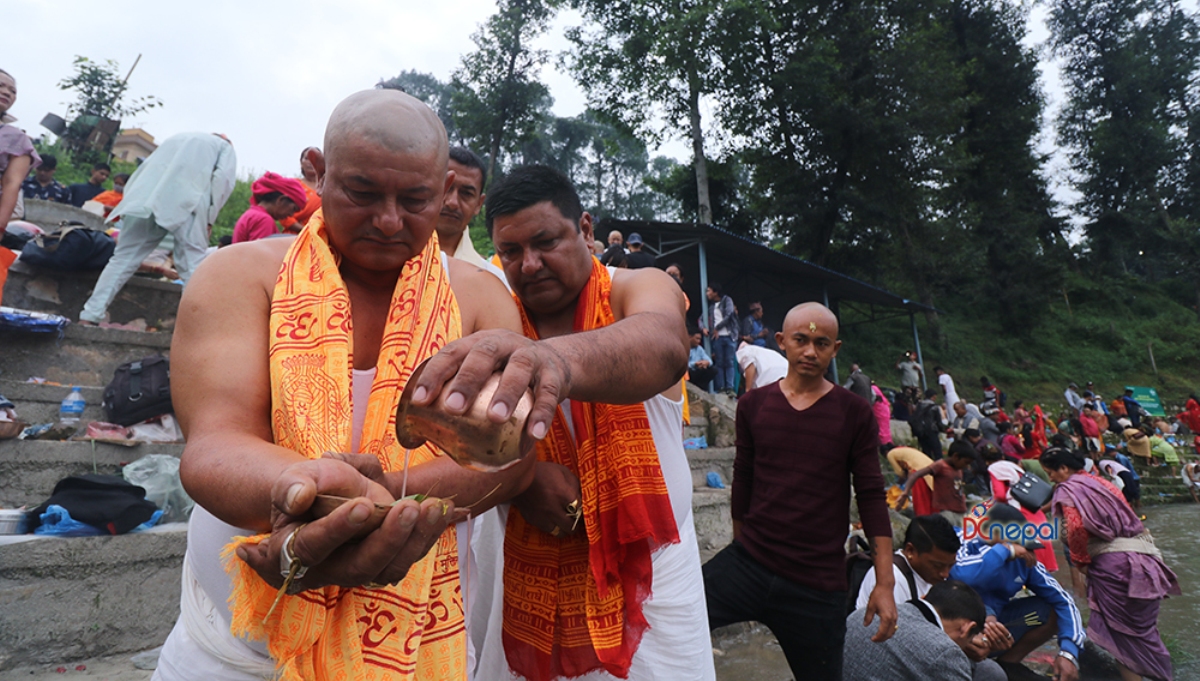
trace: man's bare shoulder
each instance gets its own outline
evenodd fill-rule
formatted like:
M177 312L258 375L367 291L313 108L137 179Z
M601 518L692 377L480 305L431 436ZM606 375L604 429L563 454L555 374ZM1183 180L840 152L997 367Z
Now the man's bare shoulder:
M205 288L213 287L225 290L264 291L269 298L273 291L284 257L295 239L291 237L278 237L235 244L222 248L206 258L189 284L198 284Z
M519 331L519 318L514 300L502 282L492 273L473 264L452 257L448 259L450 282L462 316L464 335L488 328L507 328Z
M611 297L614 315L617 319L644 310L648 306L660 309L665 302L672 310L678 302L678 309L682 318L685 307L685 297L675 280L663 271L652 267L633 270L618 268L612 273L612 292Z

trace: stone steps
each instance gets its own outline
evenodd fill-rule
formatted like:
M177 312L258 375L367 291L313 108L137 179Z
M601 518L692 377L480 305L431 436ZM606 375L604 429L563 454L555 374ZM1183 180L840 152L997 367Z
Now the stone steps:
M121 364L152 355L168 355L171 342L171 332L142 332L96 327L85 327L73 324L65 327L62 339L53 334L41 334L0 330L0 347L4 348L4 360L0 370L0 379L6 383L22 383L33 376L68 385L103 387L111 381L114 370ZM6 391L6 396L15 401Z
M17 260L11 267L3 291L3 304L9 307L58 314L76 321L102 270L71 272L63 272L35 267ZM109 321L124 324L140 318L155 328L167 328L173 326L182 290L180 285L157 278L151 278L134 275L109 306Z
M144 533L97 537L35 539L0 537L0 670L31 664L48 664L141 650L161 645L179 615L180 571L186 544L186 524L169 524Z
M727 487L732 483L733 465L736 450L732 447L716 448L686 450L692 474L693 486L698 489L707 487L706 477L709 472L717 472L720 476L722 481Z
M23 440L0 440L0 508L14 508L26 505L31 507L39 505L49 497L58 481L68 476L89 473L96 473L119 476L124 465L150 454L167 454L179 457L183 449L183 444L144 443L131 447L89 442L66 442Z
M732 525L730 511L730 489L712 489L705 487L694 489L692 502L693 516L702 561L706 561L732 541Z

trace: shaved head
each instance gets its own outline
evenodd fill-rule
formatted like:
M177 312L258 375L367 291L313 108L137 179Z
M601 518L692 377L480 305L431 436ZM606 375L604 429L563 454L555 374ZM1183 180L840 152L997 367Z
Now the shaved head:
M358 92L344 99L331 114L326 130L323 154L311 149L305 154L316 176L317 189L322 199L322 212L330 245L342 258L343 278L351 268L380 287L390 287L407 261L423 252L433 235L446 194L456 175L448 169L448 141L442 122L424 103L400 91L379 89Z
M841 343L838 339L839 326L837 318L826 306L811 302L795 306L787 313L780 332L776 334L777 343L784 352L789 364L789 376L802 381L821 382L831 362L836 356Z
M448 141L444 127L437 115L423 102L403 92L387 89L363 90L349 96L336 107L328 121L324 141L327 162L336 163L338 155L350 139L365 139L392 152L420 155L434 153L444 169L448 161Z
M806 332L812 332L808 325L811 323L818 327L819 331L823 332L832 340L837 340L839 331L839 325L836 315L824 305L814 302L808 302L795 306L787 313L783 325L783 334L790 334L793 330L801 329Z

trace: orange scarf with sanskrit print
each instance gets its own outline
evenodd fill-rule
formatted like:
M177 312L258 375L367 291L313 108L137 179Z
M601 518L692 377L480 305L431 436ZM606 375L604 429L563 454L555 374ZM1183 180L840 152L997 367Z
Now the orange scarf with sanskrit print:
M505 537L503 644L510 669L531 681L544 681L561 676L574 677L599 669L624 679L647 625L641 603L652 593L651 552L662 545L680 541L644 405L617 405L571 401L570 414L577 438L573 438L560 407L546 439L537 444L538 460L562 464L578 475L582 491L583 527L576 534L560 539L533 528L515 509L509 513ZM578 300L573 331L584 332L612 324L615 320L610 306L611 280L607 269L593 257L593 271ZM525 335L537 340L536 330L518 299Z
M394 679L457 680L466 679L465 627L458 574L456 534L451 527L424 559L413 565L400 585L379 590L330 586L284 597L265 625L264 620L277 592L232 553L241 541L260 542L269 534L235 540L223 553L233 586L230 602L234 635L265 640L272 658L280 665L281 679L302 681ZM270 317L270 373L272 385L272 426L276 444L314 459L329 451L351 451L353 338L349 295L338 271L338 257L331 251L322 214L317 211L286 254L274 292ZM400 396L415 366L461 335L460 314L433 234L423 253L407 261L393 294L363 428L360 451L377 455L385 472L403 469L404 450L395 440L395 415ZM428 445L412 451L411 462L414 466L440 455Z

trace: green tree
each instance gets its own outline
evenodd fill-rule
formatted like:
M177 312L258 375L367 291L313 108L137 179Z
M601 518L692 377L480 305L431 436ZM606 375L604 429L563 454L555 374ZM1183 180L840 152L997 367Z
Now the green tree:
M498 160L503 153L508 153L535 134L542 119L546 116L552 101L546 86L538 80L538 70L549 58L547 51L531 49L531 42L546 30L556 4L549 0L499 0L497 13L490 17L472 37L477 49L463 57L462 64L453 74L451 104L454 122L466 144L487 151L488 177L493 179Z
M1022 45L1028 19L1024 10L997 0L954 0L946 9L968 103L959 139L965 148L966 161L955 186L969 238L975 246L977 266L963 285L978 306L994 307L1004 328L1028 335L1048 309L1047 301L1059 291L1070 253L1042 172L1044 160L1035 150L1044 104L1038 82L1038 58L1033 48Z
M455 125L452 104L455 89L452 84L440 81L434 75L413 70L407 70L390 79L381 79L374 87L382 89L396 89L407 93L426 103L438 116L446 129L451 144L461 144L462 140Z
M125 95L128 89L128 78L120 75L118 62L110 59L100 62L95 62L86 57L76 56L73 63L74 75L59 82L58 86L60 90L77 92L77 100L69 106L68 113L76 116L85 114L109 118L119 118L137 114L149 109L162 106L161 100L151 95L140 97L126 101Z
M1088 220L1085 230L1091 257L1098 267L1113 265L1154 279L1153 264L1159 262L1163 247L1171 242L1172 222L1180 192L1180 179L1187 177L1189 125L1195 120L1192 98L1200 51L1195 17L1184 12L1176 0L1056 0L1050 3L1050 46L1062 60L1068 102L1058 122L1059 142L1070 149L1072 167L1078 179L1075 184L1082 197L1075 208ZM1151 257L1137 259L1136 254L1151 252Z
M646 179L655 172L645 144L621 128L606 122L602 115L590 110L574 117L547 117L542 128L521 146L516 156L523 163L541 163L558 169L573 180L587 211L597 218L638 219L663 218L672 213L670 200L653 190Z
M749 168L752 204L768 228L787 238L785 249L822 265L844 270L882 284L901 284L927 305L934 305L939 290L948 290L961 274L964 255L961 209L951 190L964 161L962 146L955 138L965 110L961 69L955 59L940 2L914 0L843 3L821 0L748 0L727 6L717 23L721 71L719 115L725 128L740 133L732 139L742 161ZM927 314L935 336L940 334L936 313Z
M691 140L697 199L697 218L701 224L713 223L700 105L701 97L711 92L710 80L716 67L709 38L717 29L715 22L718 3L713 0L571 0L572 6L581 11L592 26L568 30L567 36L575 44L570 67L588 94L590 106L632 131L658 141L673 134ZM661 125L655 122L659 112L664 117Z

